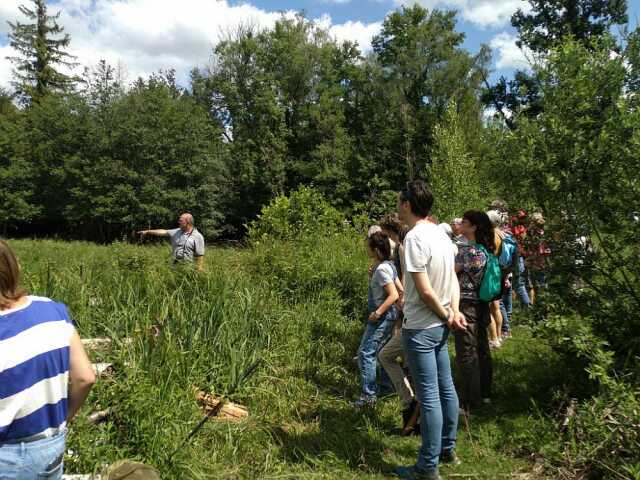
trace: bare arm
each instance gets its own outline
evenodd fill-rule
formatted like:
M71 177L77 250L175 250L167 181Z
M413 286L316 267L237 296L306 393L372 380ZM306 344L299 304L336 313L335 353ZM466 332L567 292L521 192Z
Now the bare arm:
M137 233L141 236L143 237L147 235L155 236L160 237L165 237L169 235L168 230L162 229L153 229L151 230L146 230L138 231Z
M371 313L369 317L369 322L376 323L399 298L398 293L396 289L395 283L390 283L383 286L387 295L387 297L383 304L378 307L378 309Z
M82 344L78 333L74 331L70 344L70 362L69 377L68 400L68 412L67 421L70 422L74 417L85 401L92 387L96 380L95 372Z
M416 289L421 298L428 308L434 312L441 320L446 321L449 316L449 311L441 304L440 300L433 289L427 274L426 272L409 272L413 279Z

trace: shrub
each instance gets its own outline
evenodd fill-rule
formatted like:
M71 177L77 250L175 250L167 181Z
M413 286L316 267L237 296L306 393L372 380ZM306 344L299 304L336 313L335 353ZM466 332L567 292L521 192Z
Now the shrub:
M302 187L288 196L278 196L267 206L263 208L257 220L251 222L248 228L248 235L250 242L254 243L269 239L289 240L312 234L328 235L343 230L346 225L343 215L328 203L321 193L310 187Z

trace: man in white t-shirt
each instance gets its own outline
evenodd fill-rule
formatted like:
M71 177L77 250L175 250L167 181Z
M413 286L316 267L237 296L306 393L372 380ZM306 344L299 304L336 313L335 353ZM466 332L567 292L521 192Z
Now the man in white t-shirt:
M406 268L403 337L403 343L421 410L421 424L422 444L416 465L409 467L399 467L394 471L400 478L436 480L440 478L438 471L438 463L458 463L455 448L459 410L458 399L452 379L447 343L450 329L464 329L467 323L458 309L459 297L459 286L456 274L450 239L442 229L427 220L433 203L433 195L423 181L414 181L407 184L407 189L398 195L398 212L401 219L410 229L404 240L404 255Z

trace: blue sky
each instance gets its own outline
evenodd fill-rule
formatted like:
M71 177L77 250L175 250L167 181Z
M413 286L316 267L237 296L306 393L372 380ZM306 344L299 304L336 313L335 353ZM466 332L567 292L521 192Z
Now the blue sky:
M131 81L141 75L145 76L160 69L176 68L180 81L186 82L188 71L194 66L207 66L213 46L231 29L239 23L251 23L267 28L279 18L281 12L291 15L300 11L323 25L337 38L357 41L364 50L369 49L371 37L377 33L386 14L404 5L419 3L428 8L455 9L459 11L457 28L466 34L464 46L472 53L477 52L483 42L493 49L493 78L503 75L510 76L515 68L526 66L526 57L515 45L516 33L510 25L510 16L518 8L526 8L529 4L523 0L172 0L53 0L48 3L52 12L61 11L60 22L72 38L71 51L82 65L95 65L101 58L120 67L123 77ZM7 86L11 77L11 65L4 57L13 53L7 43L7 20L15 20L18 16L18 6L26 0L0 0L0 86ZM628 0L631 26L637 25L640 14L640 0Z

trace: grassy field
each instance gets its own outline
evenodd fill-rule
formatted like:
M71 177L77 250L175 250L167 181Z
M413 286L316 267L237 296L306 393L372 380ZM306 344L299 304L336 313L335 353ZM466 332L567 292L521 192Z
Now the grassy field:
M366 258L357 239L336 236L320 243L265 245L253 249L208 249L206 275L169 267L167 246L98 245L49 241L11 241L23 268L25 285L32 294L48 296L67 303L82 337L111 337L112 346L92 353L93 360L115 363L116 374L99 380L69 435L66 469L67 473L91 473L120 458L134 458L155 465L166 479L201 478L388 478L394 464L412 464L420 441L394 435L399 426L399 404L396 398L387 398L370 411L358 412L348 405L358 394L357 366L353 360L362 327L361 320L366 303ZM516 326L514 336L496 355L496 384L494 404L471 416L468 426L461 420L458 449L463 465L442 470L453 478L498 478L518 473L533 474L532 447L554 431L546 431L540 418L560 371L550 350L531 334L526 326ZM193 386L222 395L236 382L242 371L258 357L263 361L256 374L230 398L250 409L250 419L240 424L212 421L169 462L169 456L203 415L194 398ZM111 408L114 412L105 423L90 425L85 417L93 411Z

